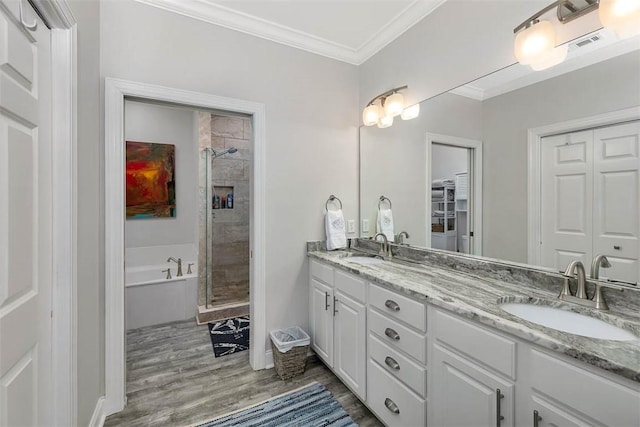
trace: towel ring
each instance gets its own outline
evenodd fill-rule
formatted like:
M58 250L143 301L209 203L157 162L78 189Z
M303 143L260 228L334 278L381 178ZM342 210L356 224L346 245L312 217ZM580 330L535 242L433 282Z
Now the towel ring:
M390 210L392 207L392 205L391 200L383 195L381 195L378 204L378 209L382 208L381 207L381 204L385 202L385 201L388 202L389 208Z
M339 198L334 195L330 195L328 199L325 204L325 210L328 211L328 205L333 202L335 204L336 200L339 204L339 208L341 211L342 207L342 203Z

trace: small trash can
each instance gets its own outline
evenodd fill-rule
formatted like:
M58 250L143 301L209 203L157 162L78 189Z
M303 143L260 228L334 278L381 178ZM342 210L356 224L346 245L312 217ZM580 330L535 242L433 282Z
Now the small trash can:
M275 368L276 372L281 379L285 380L304 373L306 367L307 355L310 343L310 338L308 334L298 326L294 326L289 328L271 331L270 334Z

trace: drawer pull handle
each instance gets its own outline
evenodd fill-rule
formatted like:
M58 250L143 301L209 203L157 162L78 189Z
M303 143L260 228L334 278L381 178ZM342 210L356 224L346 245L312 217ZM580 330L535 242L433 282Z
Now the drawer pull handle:
M400 340L400 336L399 335L395 330L390 328L386 328L385 331L385 335L393 340L398 341Z
M328 311L329 307L328 298L329 300L329 293L327 292L325 292L325 311Z
M543 418L539 416L539 412L536 410L534 410L533 413L533 427L539 427L539 421L543 420L541 419Z
M388 355L385 359L385 364L391 368L395 370L400 370L400 367L396 360L389 356Z
M615 245L613 246L614 250L621 250L621 246L617 245Z
M390 411L395 414L399 414L400 412L399 408L398 407L390 398L386 398L385 401L385 405L389 411Z
M388 308L393 311L397 311L396 312L400 311L400 307L395 301L391 300L386 300L385 305Z
M501 401L505 396L502 394L500 389L496 389L496 427L500 427L502 419L503 421L505 417L501 415Z

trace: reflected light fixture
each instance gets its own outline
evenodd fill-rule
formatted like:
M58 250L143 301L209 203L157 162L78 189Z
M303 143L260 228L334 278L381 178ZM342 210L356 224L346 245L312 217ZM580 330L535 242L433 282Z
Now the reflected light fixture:
M557 22L564 24L598 9L601 21L604 27L613 30L623 39L640 33L640 0L558 0L545 7L519 25L515 29L514 53L518 61L524 65L530 65L532 69L537 71L547 69L562 62L567 58L568 48L566 44L557 46L556 32L552 21L539 19L544 15L555 9Z
M363 111L363 122L365 126L369 126L376 125L380 128L384 128L392 126L394 117L400 115L403 120L409 120L419 115L419 103L405 108L404 98L400 91L407 89L407 85L395 88L374 97L367 105Z

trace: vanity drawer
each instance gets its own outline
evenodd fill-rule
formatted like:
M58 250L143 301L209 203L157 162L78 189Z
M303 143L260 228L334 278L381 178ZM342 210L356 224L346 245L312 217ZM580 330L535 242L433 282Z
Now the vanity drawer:
M318 280L330 285L333 285L334 281L334 272L333 268L324 264L314 260L310 260L310 275Z
M375 336L370 334L368 337L369 353L370 358L379 364L387 372L400 380L409 387L421 397L425 399L427 390L427 373L425 368L420 366L398 351L388 346Z
M426 426L426 403L397 380L376 363L369 359L368 364L367 403L370 408L387 426Z
M439 310L435 310L433 321L433 331L437 340L456 350L471 359L479 362L513 380L516 380L516 342L491 332L483 328Z
M364 280L351 274L345 273L339 270L335 270L334 281L336 289L341 291L345 294L363 303L365 302L366 284Z
M395 349L400 349L423 364L426 363L426 337L416 332L401 324L397 321L387 317L370 308L368 311L368 317L369 331L377 335L381 341Z
M426 310L426 305L399 294L376 285L371 284L369 290L369 304L387 315L404 322L423 332L426 332L427 321Z

